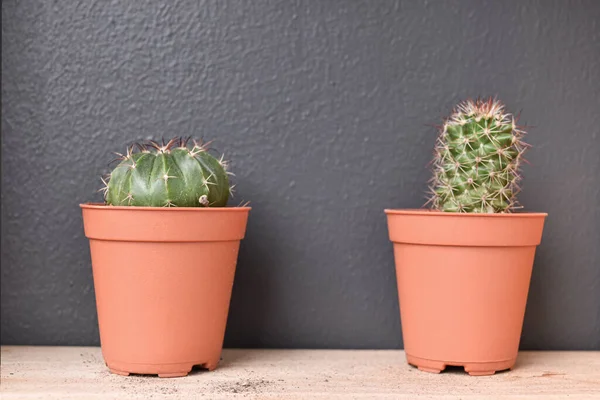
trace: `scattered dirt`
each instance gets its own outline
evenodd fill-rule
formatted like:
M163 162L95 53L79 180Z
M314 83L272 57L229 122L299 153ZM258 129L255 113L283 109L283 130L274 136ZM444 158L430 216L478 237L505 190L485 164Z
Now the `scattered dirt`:
M262 379L253 379L249 380L242 380L230 383L220 383L213 387L214 391L219 394L232 393L259 393L263 391L272 382Z
M96 354L90 353L80 353L80 356L82 361L84 365L89 365L104 364L104 360L100 358L98 358Z

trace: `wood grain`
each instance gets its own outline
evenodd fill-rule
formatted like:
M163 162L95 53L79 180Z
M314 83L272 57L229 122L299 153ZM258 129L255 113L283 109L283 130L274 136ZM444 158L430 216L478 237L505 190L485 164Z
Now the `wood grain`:
M23 399L285 399L442 399L600 399L600 352L521 352L515 370L486 377L471 377L459 369L447 371L439 375L421 372L406 364L404 352L399 350L225 350L219 368L214 372L196 371L184 378L163 379L146 376L124 377L110 374L104 364L99 347L33 347L3 346L1 352L1 396L2 400Z

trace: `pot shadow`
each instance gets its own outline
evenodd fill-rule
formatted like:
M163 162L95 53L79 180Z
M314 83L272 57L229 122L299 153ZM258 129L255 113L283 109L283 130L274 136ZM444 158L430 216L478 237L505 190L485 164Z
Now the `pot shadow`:
M552 309L552 305L549 300L556 294L552 289L552 282L556 282L560 281L560 277L555 276L554 271L550 268L543 268L544 266L551 265L552 260L557 258L552 254L554 246L547 245L542 243L536 250L524 317L520 342L519 350L549 350L553 348L544 340L547 336L551 322L547 311ZM523 357L517 357L517 366L522 358Z
M469 376L468 372L464 368L464 366L456 365L448 365L438 374L451 375L460 375ZM507 369L503 370L498 370L492 375L486 375L491 376L501 375L507 373L511 371L511 369ZM419 371L417 366L409 364L410 368L416 371ZM434 374L427 372L422 372L427 374L434 375ZM519 367L516 364L514 368Z
M259 209L253 209L249 218L247 233L245 239L241 241L227 324L224 345L224 349L241 349L270 347L269 337L272 331L271 327L275 312L274 308L276 301L275 286L273 270L278 264L279 252L277 234L272 224L273 220L262 215ZM236 350L223 352L219 365L220 369L248 356L248 352Z
M249 353L245 349L269 347L267 339L269 330L267 326L271 305L273 301L272 289L267 257L260 245L265 242L264 237L253 239L247 235L247 239L242 240L240 248L232 292L224 341L223 348L217 370L231 367L239 361L249 357ZM189 375L193 375L210 372L200 364L194 365ZM256 358L256 352L251 357Z

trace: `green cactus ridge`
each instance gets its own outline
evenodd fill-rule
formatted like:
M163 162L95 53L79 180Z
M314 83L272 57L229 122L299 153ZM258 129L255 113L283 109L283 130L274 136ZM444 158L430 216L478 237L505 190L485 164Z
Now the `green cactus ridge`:
M529 146L522 139L525 133L521 128L516 125L514 115L504 112L505 106L500 102L491 98L487 100L468 100L458 105L442 126L436 143L433 164L433 177L430 182L430 202L432 209L448 212L479 213L502 213L511 212L520 207L515 196L520 190L519 183L521 179L520 168L523 161L523 155Z
M194 141L192 146L188 145L189 140L178 138L162 144L152 141L145 144L137 144L138 150L134 150L134 146L129 147L125 155L118 154L120 162L109 175L108 180L102 179L105 185L103 189L106 204L116 206L186 207L225 207L233 187L229 187L229 183L226 160L214 158L207 150L208 143L204 144Z

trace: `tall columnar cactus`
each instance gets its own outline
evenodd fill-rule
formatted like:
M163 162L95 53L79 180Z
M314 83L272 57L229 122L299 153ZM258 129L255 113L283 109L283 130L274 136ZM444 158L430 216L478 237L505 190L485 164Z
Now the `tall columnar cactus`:
M188 139L173 139L166 143L159 144L153 141L137 145L138 151L134 151L134 146L129 147L124 155L119 154L120 162L109 175L108 180L103 179L106 205L123 206L182 207L225 207L232 189L229 184L226 160L214 158L207 150L207 145L194 141L192 145L188 145Z
M519 192L520 166L523 161L523 154L529 146L521 140L525 132L516 125L514 115L505 112L505 106L500 102L491 98L487 100L469 100L458 105L451 116L443 123L436 144L433 163L433 176L430 187L431 197L429 201L434 209L449 212L480 213L503 213L510 212L519 207L515 196Z

